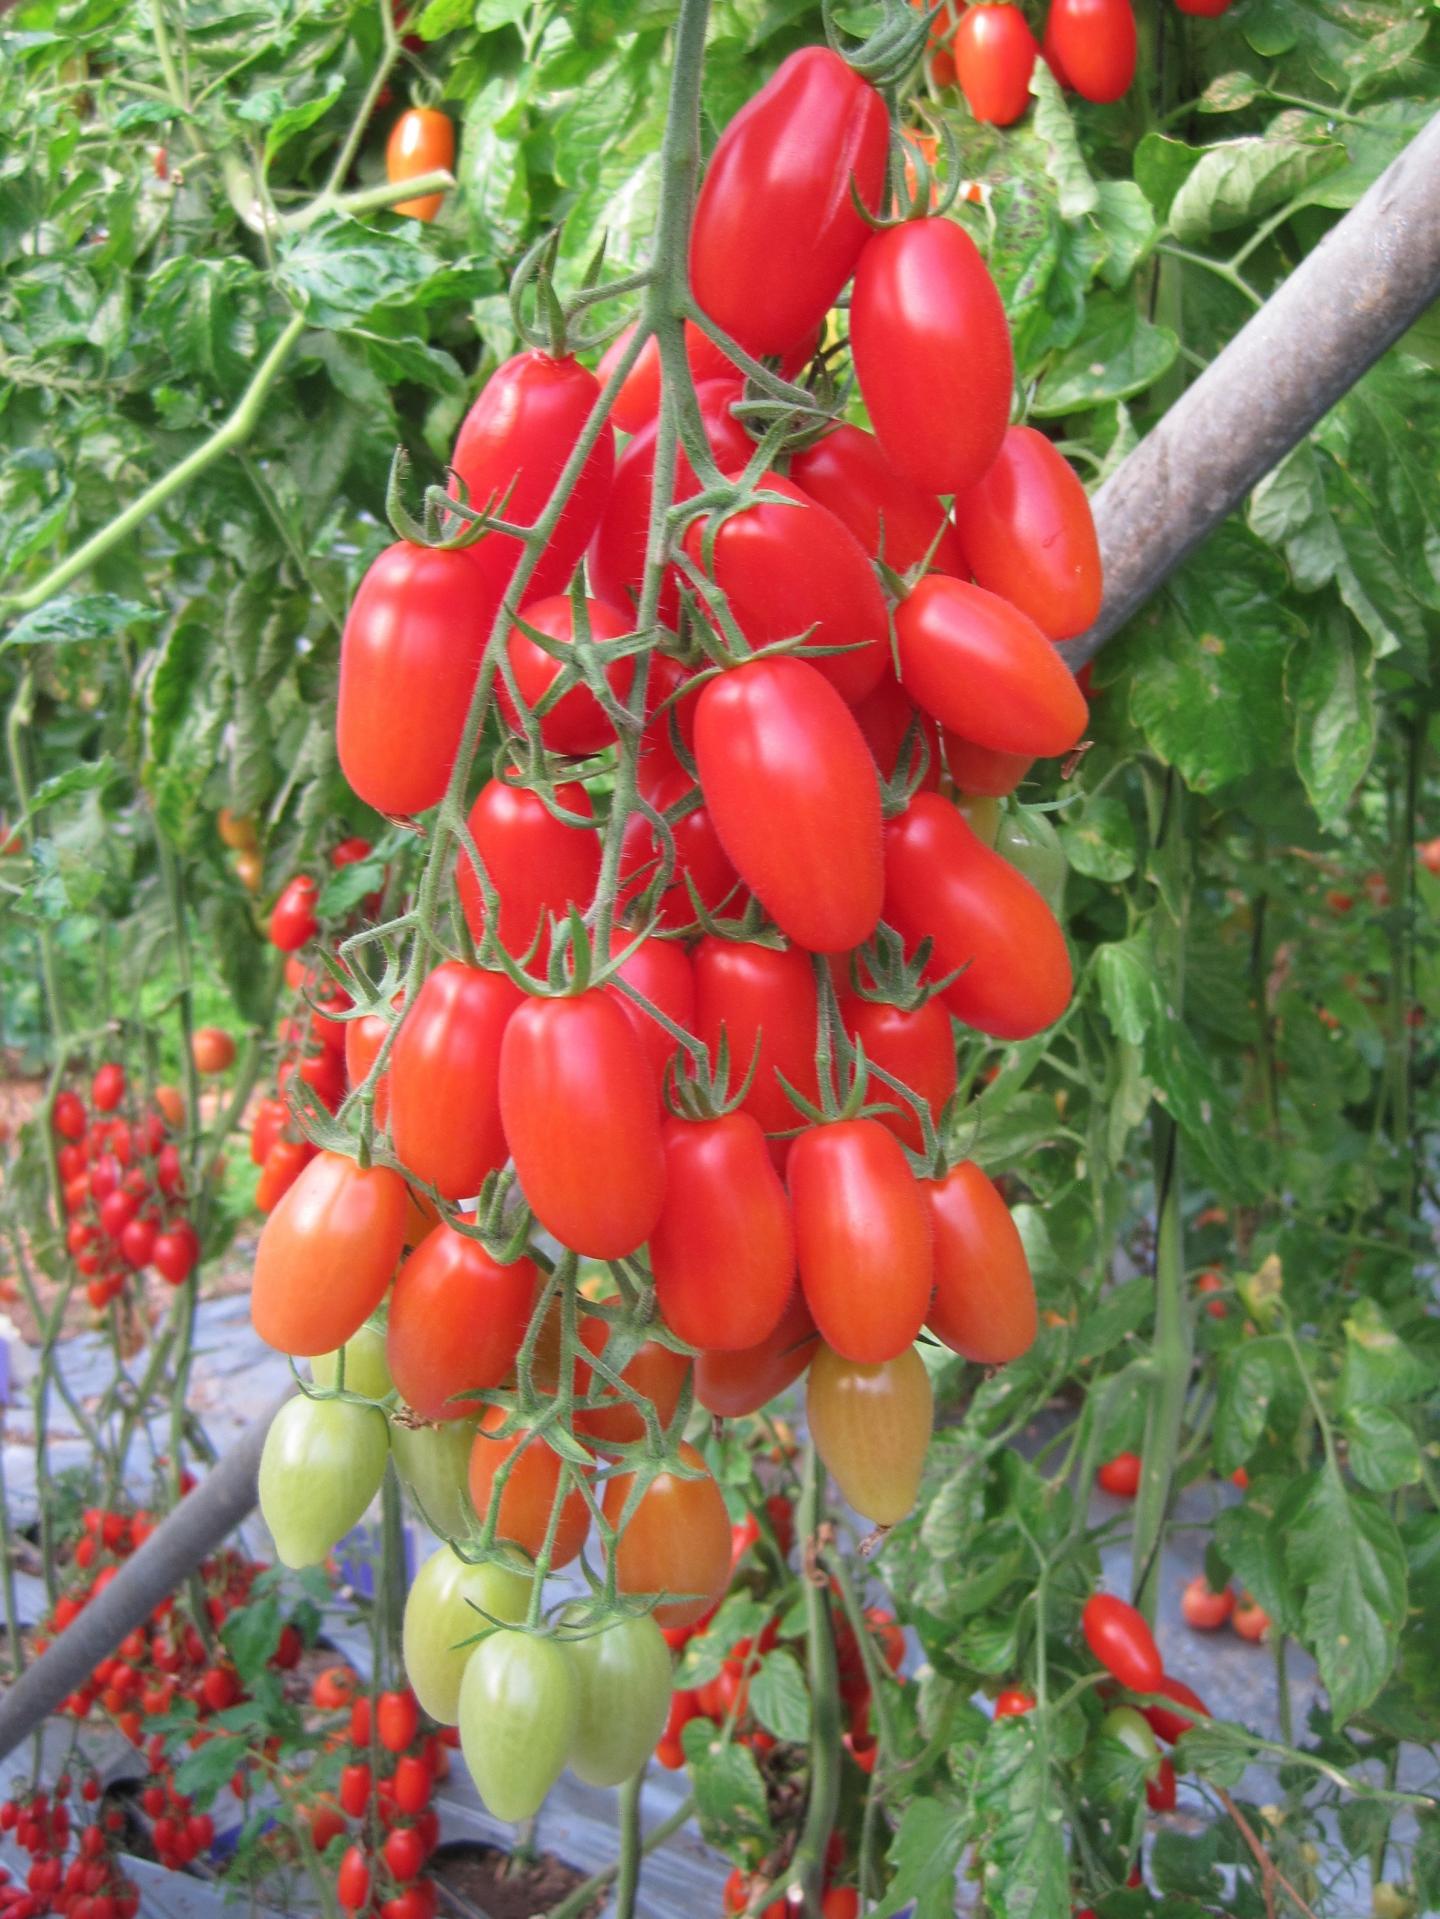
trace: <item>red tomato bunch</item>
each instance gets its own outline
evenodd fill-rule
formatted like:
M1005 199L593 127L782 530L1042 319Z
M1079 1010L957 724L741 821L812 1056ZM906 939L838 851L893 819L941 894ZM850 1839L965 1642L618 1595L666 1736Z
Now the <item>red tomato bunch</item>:
M78 1273L85 1278L88 1301L98 1311L120 1296L129 1277L149 1269L177 1288L189 1279L200 1258L199 1238L189 1220L182 1159L174 1135L184 1120L183 1100L174 1088L160 1085L149 1099L137 1099L120 1064L105 1061L93 1075L88 1102L77 1089L59 1091L50 1110L63 1203L67 1217L66 1246Z
M0 1865L0 1914L6 1919L38 1919L39 1915L55 1913L70 1919L132 1919L139 1909L139 1892L118 1867L117 1836L124 1830L125 1814L117 1808L85 1816L85 1824L72 1825L70 1806L75 1784L69 1772L60 1774L52 1789L35 1788L0 1803L0 1829L32 1860L23 1885L12 1880L8 1869ZM81 1783L79 1797L84 1805L93 1806L100 1796L99 1779L90 1775Z

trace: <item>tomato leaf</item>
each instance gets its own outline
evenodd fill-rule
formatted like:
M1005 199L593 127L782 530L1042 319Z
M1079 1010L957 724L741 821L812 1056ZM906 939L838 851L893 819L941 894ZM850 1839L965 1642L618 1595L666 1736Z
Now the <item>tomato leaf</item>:
M1110 794L1086 799L1079 812L1059 828L1059 837L1069 863L1080 874L1110 883L1126 880L1135 870L1138 856L1135 831L1129 810L1121 799Z
M51 600L20 619L0 643L0 648L9 649L32 645L61 646L84 642L110 640L141 625L153 623L161 617L159 608L144 606L105 592L82 595L65 595Z
M1058 209L1063 220L1072 221L1094 212L1099 204L1099 190L1085 162L1063 92L1045 60L1036 60L1031 73L1030 90L1036 101L1033 129L1043 145L1047 170L1057 189Z
M1294 642L1286 661L1286 685L1296 724L1295 756L1297 767L1322 824L1334 826L1345 813L1373 755L1377 731L1371 650L1362 629L1337 606L1330 606L1304 639Z
M1287 1566L1300 1596L1303 1637L1316 1659L1336 1720L1343 1723L1375 1697L1392 1669L1406 1605L1407 1577L1404 1549L1390 1514L1370 1497L1349 1492L1334 1461L1328 1458L1319 1470L1296 1485L1277 1518Z
M778 1739L800 1744L808 1740L810 1725L809 1693L805 1677L795 1656L781 1647L765 1655L750 1682L750 1707L761 1725Z
M1188 246L1201 245L1213 235L1243 224L1292 199L1303 188L1346 165L1345 148L1338 142L1297 135L1289 138L1272 135L1240 137L1205 149L1176 192L1169 209L1169 225L1178 240Z
M1347 1461L1356 1478L1369 1490L1382 1493L1397 1491L1401 1486L1415 1484L1421 1479L1422 1464L1418 1442L1410 1424L1396 1411L1373 1405L1356 1405L1345 1414L1343 1423L1347 1441Z
M1380 1306L1372 1299L1361 1298L1344 1321L1345 1344L1340 1379L1340 1406L1345 1412L1370 1404L1389 1407L1410 1403L1433 1392L1438 1382L1435 1362L1389 1324Z
M1178 339L1169 328L1155 325L1138 313L1133 302L1107 293L1096 293L1087 310L1084 330L1077 341L1054 359L1043 378L1030 410L1038 417L1051 418L1109 401L1128 398L1149 388L1169 369L1178 352Z
M710 1720L692 1720L683 1730L682 1739L690 1771L700 1829L707 1842L727 1850L743 1840L757 1840L767 1847L774 1842L764 1785L754 1759L747 1747L720 1739Z
M1278 1336L1252 1340L1223 1354L1218 1371L1217 1400L1212 1442L1216 1471L1228 1477L1250 1460L1269 1424L1283 1429L1292 1410L1298 1410L1299 1386L1287 1346Z
M984 1862L984 1892L989 1907L1002 1919L1047 1919L1068 1909L1068 1884L1063 1823L1056 1815L1047 1737L1040 1712L993 1721L979 1755L971 1787L973 1812L980 1835L976 1847Z
M879 1905L871 1909L869 1919L886 1919L913 1905L914 1919L948 1919L955 1906L955 1878L966 1841L966 1823L959 1807L953 1802L929 1795L910 1799L904 1807L886 1857L891 1881Z

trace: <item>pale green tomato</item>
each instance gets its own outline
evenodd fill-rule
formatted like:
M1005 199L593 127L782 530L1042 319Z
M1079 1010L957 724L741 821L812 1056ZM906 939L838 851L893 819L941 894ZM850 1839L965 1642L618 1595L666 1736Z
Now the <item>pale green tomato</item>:
M411 1426L397 1420L391 1425L391 1441L400 1478L410 1494L420 1516L439 1536L462 1539L471 1529L465 1500L470 1455L476 1427L470 1420L455 1420L436 1425Z
M1046 814L1011 805L1002 816L994 842L995 850L1031 883L1058 917L1061 912L1068 865L1058 835Z
M345 1354L344 1390L374 1400L382 1400L392 1391L393 1385L386 1360L386 1342L384 1332L366 1322L341 1349L314 1357L310 1362L312 1376L317 1386L329 1390L340 1385L338 1359L340 1350Z
M1156 1736L1148 1722L1137 1709L1125 1706L1117 1706L1109 1711L1102 1720L1101 1731L1125 1746L1146 1765L1147 1771L1152 1773L1158 1769L1161 1756Z
M987 847L994 847L1001 816L998 800L988 795L962 794L956 794L955 804L971 828Z
M388 1457L387 1423L380 1410L340 1399L316 1400L300 1395L286 1402L275 1416L266 1437L259 1469L259 1505L281 1561L292 1569L321 1563L339 1540L358 1523L381 1485Z
M668 1716L673 1684L673 1666L670 1650L659 1627L649 1615L619 1620L598 1633L567 1642L577 1679L578 1703L577 1728L569 1759L571 1769L585 1784L616 1787L639 1771L660 1738Z
M495 1818L513 1822L534 1816L567 1762L574 1740L578 1713L578 1692L570 1650L556 1641L510 1630L497 1630L479 1644L466 1665L458 1702L462 1752L482 1802Z
M442 1724L458 1723L461 1682L478 1634L491 1630L487 1616L513 1623L524 1618L532 1582L496 1564L470 1565L444 1544L420 1567L407 1597L403 1625L403 1656L407 1677L423 1709Z

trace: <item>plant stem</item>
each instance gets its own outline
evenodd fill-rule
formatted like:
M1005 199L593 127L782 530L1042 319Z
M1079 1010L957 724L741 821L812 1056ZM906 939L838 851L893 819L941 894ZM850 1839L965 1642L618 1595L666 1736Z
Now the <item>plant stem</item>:
M640 1798L645 1769L643 1764L634 1776L621 1785L619 1799L620 1849L613 1919L633 1919L642 1858L640 1815Z
M837 1665L827 1577L817 1569L807 1578L805 1597L808 1675L812 1714L809 1788L804 1824L792 1861L793 1876L802 1889L807 1919L819 1919L825 1858L839 1803L839 1758L841 1739ZM817 1537L824 1513L824 1475L812 1441L806 1446L798 1518L801 1539L812 1541Z
M584 1881L548 1912L547 1919L576 1919L615 1879L619 1870L618 1862L606 1866ZM640 1841L640 1852L646 1856L683 1827L694 1811L694 1796L688 1796L681 1805Z

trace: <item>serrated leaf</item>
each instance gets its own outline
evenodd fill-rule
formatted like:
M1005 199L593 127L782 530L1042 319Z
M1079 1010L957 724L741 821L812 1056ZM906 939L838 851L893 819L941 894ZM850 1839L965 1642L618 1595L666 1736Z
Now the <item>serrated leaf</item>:
M344 88L338 85L328 92L294 106L280 110L268 124L264 152L267 166L289 139L318 122L341 97Z
M993 1721L981 1750L971 1790L978 1832L977 1851L984 1861L983 1888L988 1907L1001 1919L1054 1919L1070 1907L1063 1810L1053 1781L1039 1714L1026 1714Z
M1419 1445L1411 1424L1396 1411L1373 1405L1355 1405L1344 1415L1343 1425L1348 1444L1347 1456L1350 1469L1363 1486L1374 1492L1388 1493L1418 1482L1423 1474Z
M1111 795L1102 795L1085 802L1082 808L1059 829L1059 837L1070 866L1085 876L1112 883L1121 881L1134 872L1138 857L1135 831L1129 810L1122 799Z
M1097 203L1092 216L1107 248L1100 266L1100 274L1106 285L1118 289L1127 284L1155 241L1158 231L1152 208L1142 189L1134 181L1104 180L1098 183Z
M1286 663L1286 689L1296 719L1295 762L1318 817L1324 825L1334 825L1344 815L1371 762L1377 735L1372 652L1362 628L1333 605L1304 638L1293 643Z
M207 1741L184 1758L174 1772L174 1788L177 1792L194 1797L204 1803L227 1783L252 1749L251 1741L240 1737L215 1737Z
M104 641L160 619L160 610L105 592L88 594L59 596L21 618L0 643L0 648L10 649L30 645L62 646L83 642Z
M1086 164L1071 115L1062 91L1045 60L1035 60L1028 88L1036 101L1033 128L1044 149L1047 171L1056 188L1059 212L1064 220L1076 220L1094 211L1099 204L1099 190Z
M1274 1513L1263 1509L1256 1499L1249 1499L1243 1504L1227 1508L1216 1516L1213 1539L1236 1579L1250 1593L1281 1631L1293 1631L1298 1623L1297 1602L1290 1583Z
M1241 69L1215 77L1204 90L1196 104L1199 111L1206 113L1221 113L1237 111L1252 104L1262 93L1261 83L1253 76Z
M1081 338L1054 358L1042 379L1030 411L1040 418L1054 417L1139 394L1154 384L1171 366L1178 352L1178 340L1169 328L1154 325L1137 311L1134 302L1106 293L1096 293L1089 305Z
M308 318L317 326L339 330L364 317L382 302L409 294L433 272L439 263L407 234L383 235L352 220L335 220L315 224L281 257L280 275L304 305Z
M1177 190L1169 210L1168 223L1176 238L1188 246L1200 246L1215 233L1243 225L1292 199L1301 189L1346 165L1345 148L1338 142L1279 136L1273 133L1230 140L1205 150Z
M248 1689L263 1670L276 1649L284 1622L280 1602L273 1593L232 1612L224 1623L220 1636L233 1661L242 1682Z
M764 1785L754 1759L748 1747L720 1740L711 1721L694 1719L684 1729L682 1737L696 1802L696 1815L703 1836L709 1843L727 1851L744 1840L759 1841L765 1848L774 1842Z
M1217 1400L1212 1442L1216 1472L1228 1477L1248 1462L1269 1424L1273 1402L1283 1393L1285 1381L1293 1376L1293 1365L1284 1342L1276 1338L1256 1339L1224 1353L1219 1363L1217 1378Z
M1341 1370L1339 1403L1344 1412L1362 1405L1401 1406L1434 1392L1437 1382L1436 1366L1390 1325L1377 1301L1362 1297L1344 1321L1345 1347Z
M1116 1037L1133 1046L1143 1046L1159 1011L1159 983L1148 938L1137 934L1125 940L1105 943L1095 950L1093 964L1102 1006Z
M801 1744L809 1739L810 1707L807 1683L798 1661L790 1652L782 1648L767 1653L750 1682L750 1708L763 1727L779 1740Z
M1388 1511L1367 1496L1349 1493L1336 1466L1329 1460L1287 1497L1280 1527L1287 1565L1301 1599L1302 1637L1315 1658L1337 1722L1342 1724L1376 1697L1391 1672L1405 1615L1407 1584L1405 1552Z
M955 1877L966 1842L966 1826L959 1807L929 1793L906 1801L887 1854L890 1881L880 1904L872 1909L871 1919L885 1919L913 1905L914 1919L949 1919L955 1907Z
M1154 1284L1147 1275L1126 1282L1114 1288L1082 1319L1075 1336L1075 1357L1077 1364L1088 1364L1102 1357L1146 1324L1154 1308Z
M1147 133L1135 149L1133 166L1134 178L1150 203L1157 220L1164 220L1178 191L1199 160L1199 151L1181 140L1157 133Z

